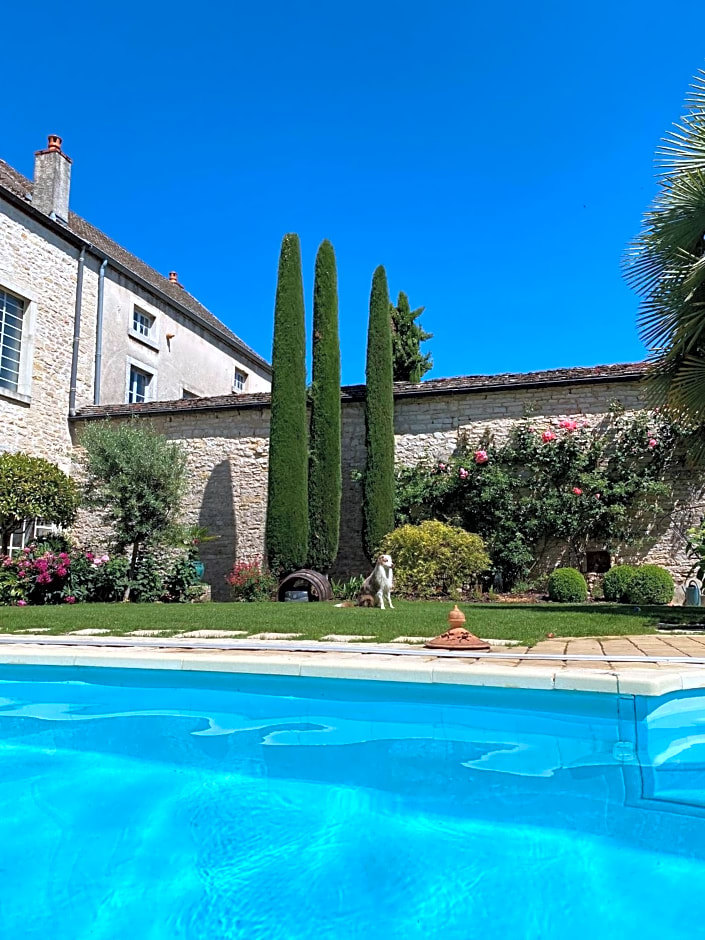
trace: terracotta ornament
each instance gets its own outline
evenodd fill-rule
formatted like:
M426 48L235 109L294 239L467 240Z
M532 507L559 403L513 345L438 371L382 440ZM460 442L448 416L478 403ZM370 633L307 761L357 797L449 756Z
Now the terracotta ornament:
M425 648L434 649L465 649L483 651L487 651L491 649L490 645L467 630L463 625L466 621L466 617L456 604L448 616L449 628L446 632L424 644Z

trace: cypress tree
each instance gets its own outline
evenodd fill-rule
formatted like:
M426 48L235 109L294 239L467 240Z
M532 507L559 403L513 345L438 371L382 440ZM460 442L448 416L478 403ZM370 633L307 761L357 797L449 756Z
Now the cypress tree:
M267 560L273 572L280 576L305 565L308 542L307 478L308 472L305 342L305 320L299 235L289 233L283 237L280 254L275 305L272 362L271 416L267 514L265 538Z
M401 381L415 383L421 382L423 375L433 367L431 353L421 353L420 344L432 338L433 334L426 332L416 321L424 311L424 306L411 311L408 296L403 292L399 292L396 306L391 305L393 340L393 373L395 382Z
M313 312L313 344L309 478L309 567L327 572L337 556L340 522L341 488L341 418L340 385L341 381L336 260L332 244L324 239L319 248L315 265Z
M392 342L390 306L385 268L380 266L374 272L371 290L367 350L365 416L366 464L363 485L363 543L368 556L372 559L382 540L394 527L395 482L394 477L394 416Z

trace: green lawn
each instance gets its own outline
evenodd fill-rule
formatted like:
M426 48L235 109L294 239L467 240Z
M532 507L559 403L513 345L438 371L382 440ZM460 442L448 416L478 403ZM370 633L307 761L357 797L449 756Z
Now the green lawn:
M452 603L416 602L397 600L394 610L354 608L335 608L331 603L263 603L257 604L215 603L199 605L180 605L100 604L48 607L0 608L0 633L10 633L45 628L53 635L87 628L108 629L115 636L142 629L159 630L166 636L192 630L244 630L249 634L267 631L301 633L303 639L319 639L326 634L367 635L385 643L400 635L433 636L443 631ZM702 619L704 615L695 609L657 607L636 609L626 605L494 604L461 604L470 630L483 637L515 640L522 643L533 643L552 632L557 636L590 636L654 633L657 622L664 620L687 623Z

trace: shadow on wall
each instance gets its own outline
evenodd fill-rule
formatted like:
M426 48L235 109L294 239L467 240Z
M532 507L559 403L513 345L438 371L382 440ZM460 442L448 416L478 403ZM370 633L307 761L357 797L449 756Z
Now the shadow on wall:
M231 469L229 460L224 460L213 468L204 491L199 518L199 525L208 528L210 534L219 536L215 540L203 543L200 549L200 557L205 567L204 579L211 587L213 600L228 600L230 591L224 579L231 569L237 554L237 533L233 494Z

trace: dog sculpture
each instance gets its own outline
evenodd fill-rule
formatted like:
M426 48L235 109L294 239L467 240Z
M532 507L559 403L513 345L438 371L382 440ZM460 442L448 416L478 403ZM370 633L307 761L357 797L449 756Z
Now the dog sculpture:
M390 609L394 609L391 599L391 592L393 585L393 562L391 556L386 554L380 554L371 573L363 583L357 602L359 606L375 606L385 610L385 599Z

